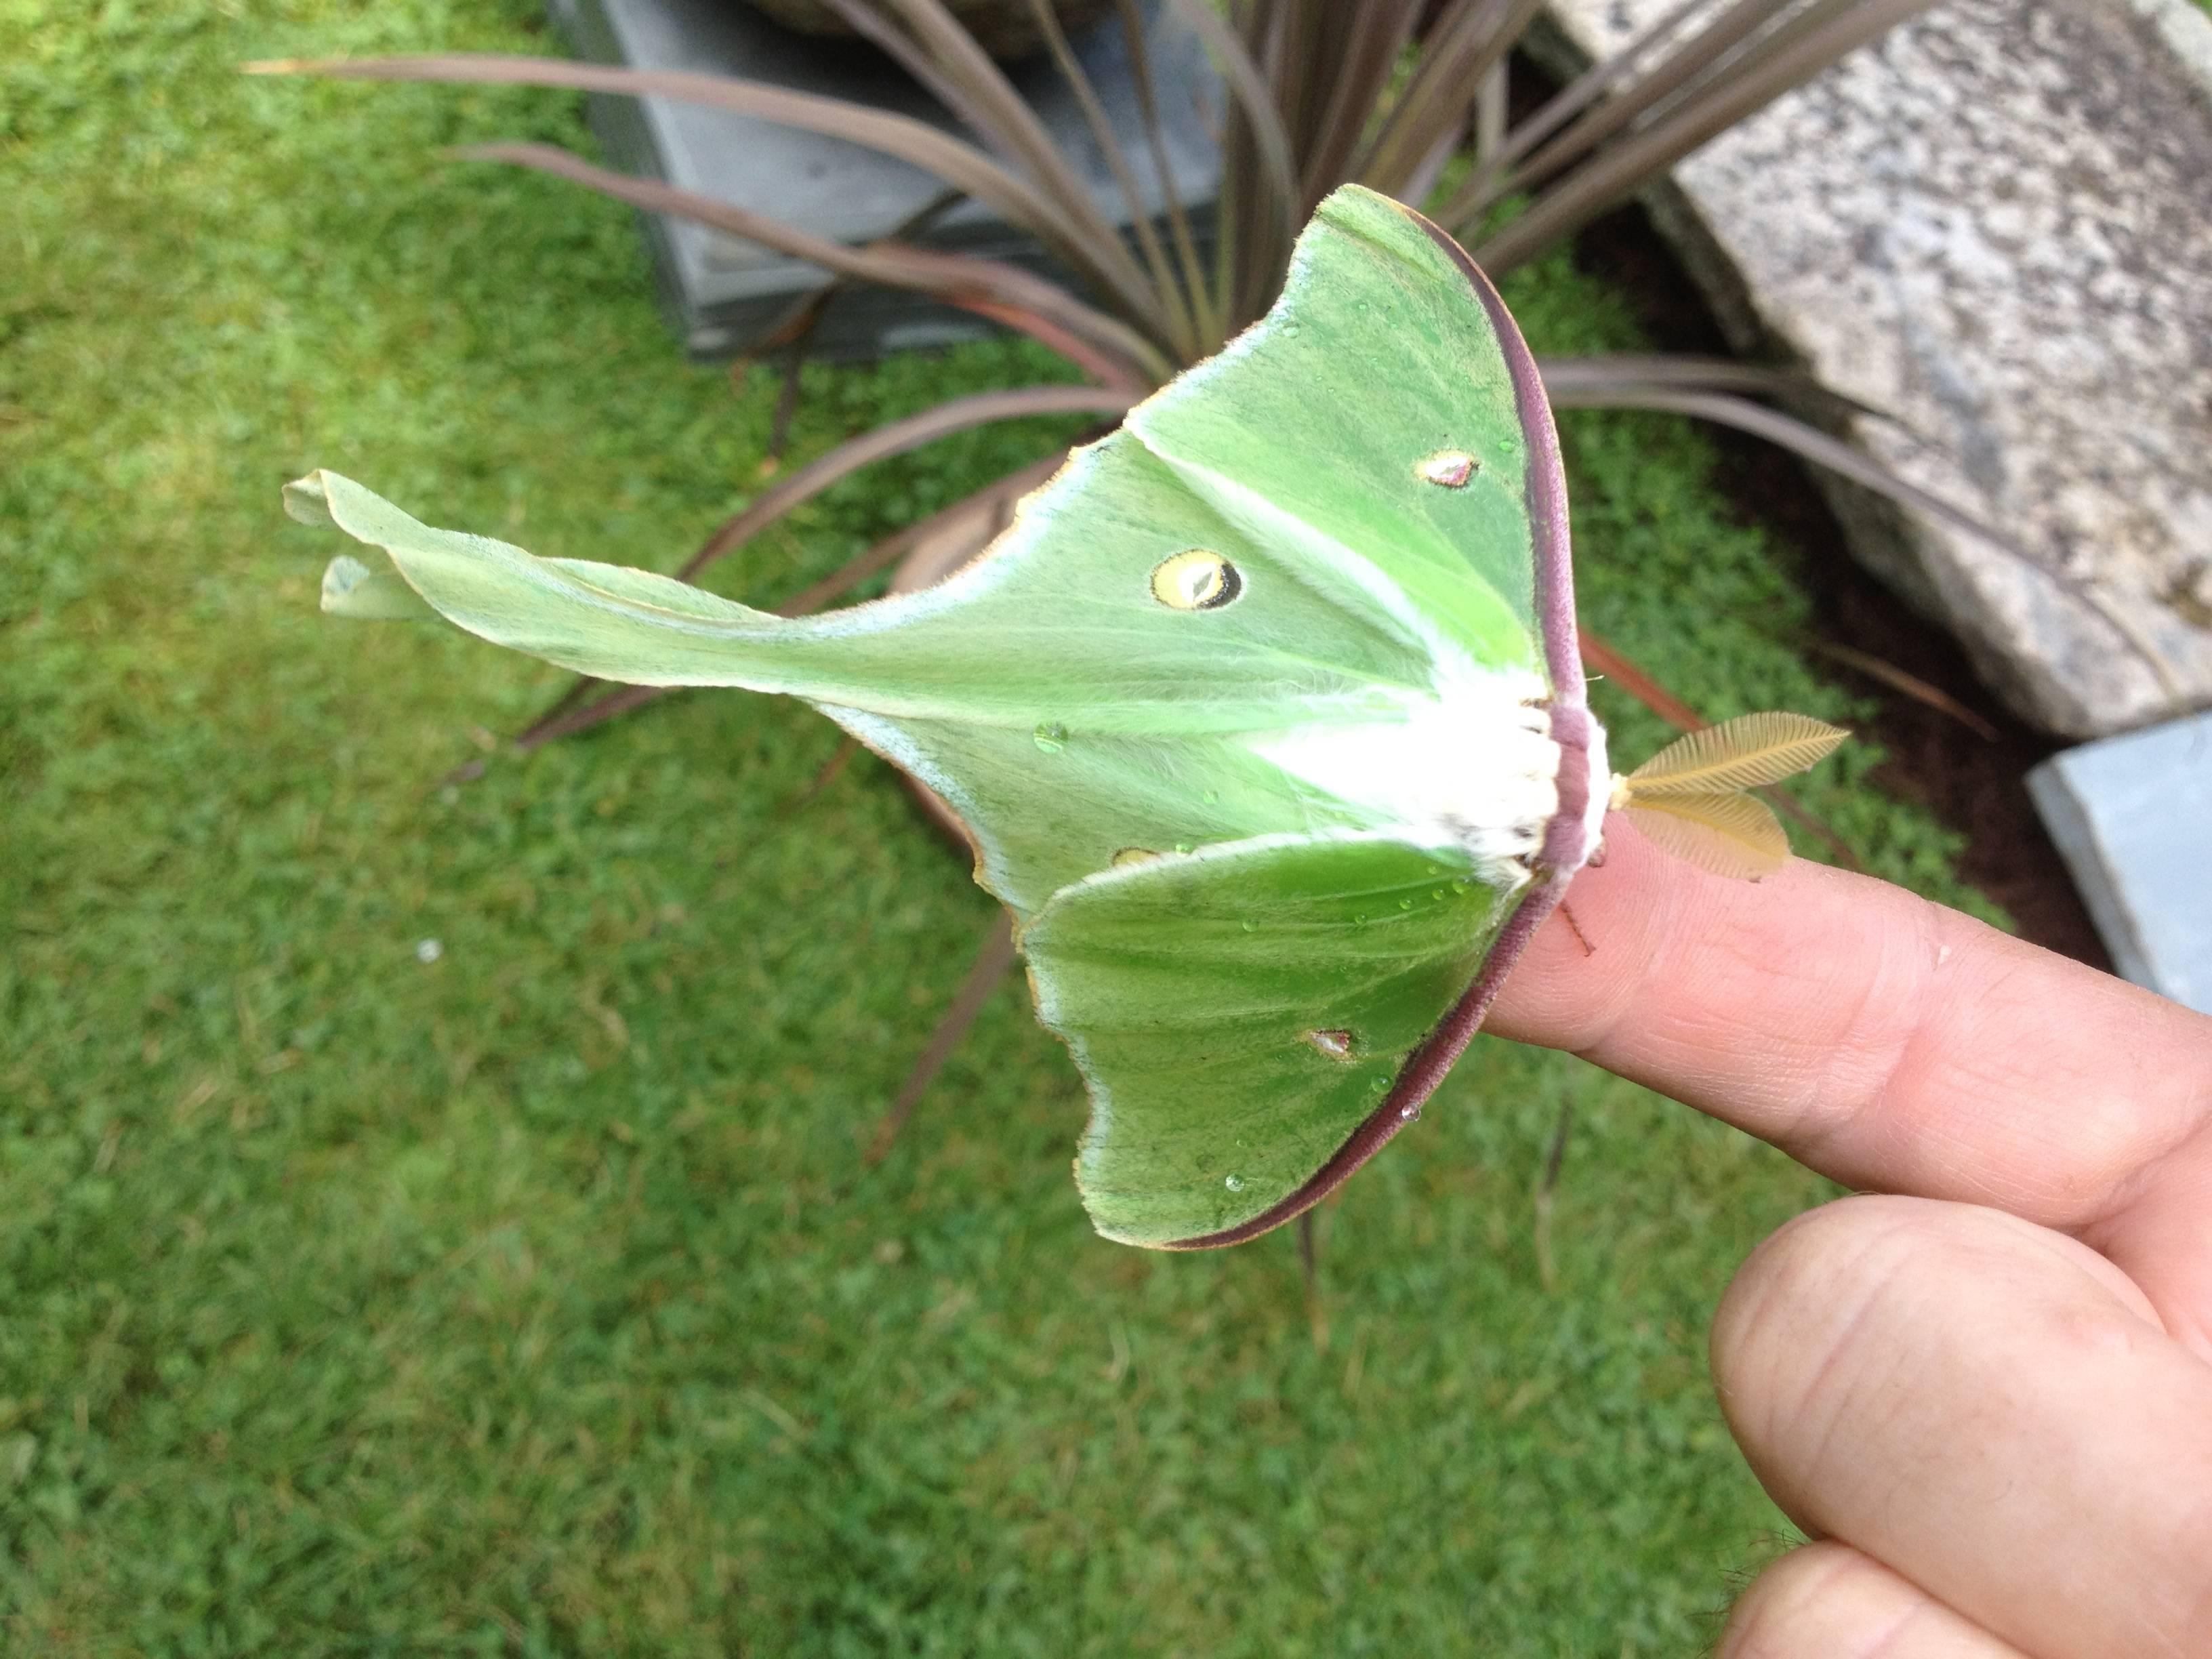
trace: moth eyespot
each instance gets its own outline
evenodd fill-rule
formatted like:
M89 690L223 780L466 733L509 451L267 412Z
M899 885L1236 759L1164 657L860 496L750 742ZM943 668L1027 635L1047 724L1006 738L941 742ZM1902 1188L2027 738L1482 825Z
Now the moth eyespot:
M1158 851L1135 847L1120 848L1112 854L1110 863L1113 867L1125 867L1155 860L1162 856Z
M1348 1061L1353 1058L1356 1044L1352 1032L1343 1030L1317 1030L1305 1034L1305 1041L1326 1057L1340 1061Z
M1457 489L1466 484L1480 466L1475 458L1463 451L1446 449L1433 453L1415 464L1414 473L1422 481L1445 488Z
M1193 549L1174 555L1156 567L1150 576L1150 591L1157 601L1174 610L1192 611L1219 609L1237 599L1243 590L1243 579L1236 567L1222 556L1206 550Z

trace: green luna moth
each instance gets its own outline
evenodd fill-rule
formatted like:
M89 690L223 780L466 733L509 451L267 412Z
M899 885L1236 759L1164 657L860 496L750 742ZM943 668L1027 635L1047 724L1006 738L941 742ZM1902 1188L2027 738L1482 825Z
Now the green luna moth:
M1240 1242L1292 1218L1329 1193L1412 1119L1469 1040L1516 958L1600 843L1608 807L1634 809L1667 845L1712 868L1754 875L1787 856L1778 824L1742 790L1810 765L1843 734L1799 716L1766 715L1693 734L1626 780L1613 776L1578 659L1560 455L1537 368L1495 290L1443 231L1389 198L1349 185L1328 197L1297 243L1280 299L1265 319L1133 410L1113 435L1075 452L980 559L933 588L814 617L785 620L638 569L535 556L498 541L425 526L356 483L324 471L287 487L289 510L382 551L375 568L341 556L325 577L324 608L349 617L440 616L471 633L605 680L737 686L799 696L940 795L968 828L980 883L1012 911L1041 1021L1066 1041L1087 1083L1092 1111L1075 1164L1082 1199L1103 1235L1139 1245L1190 1249Z

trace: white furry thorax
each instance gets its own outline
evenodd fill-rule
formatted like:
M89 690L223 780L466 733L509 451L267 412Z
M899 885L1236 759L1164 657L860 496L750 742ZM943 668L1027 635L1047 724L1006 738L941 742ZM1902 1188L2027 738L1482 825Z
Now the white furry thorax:
M1408 696L1400 716L1345 723L1316 722L1253 738L1253 750L1302 783L1426 844L1464 848L1486 882L1505 889L1525 883L1559 807L1562 747L1551 737L1547 684L1533 669L1486 671L1469 665L1441 680L1432 695ZM1601 732L1591 749L1592 805L1586 821L1587 845L1595 849L1607 799L1607 763Z

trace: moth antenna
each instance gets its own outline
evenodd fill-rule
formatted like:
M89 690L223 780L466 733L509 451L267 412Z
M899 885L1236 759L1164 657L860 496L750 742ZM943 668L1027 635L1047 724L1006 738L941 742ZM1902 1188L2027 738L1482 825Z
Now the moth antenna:
M1848 731L1801 714L1766 712L1741 716L1686 733L1614 783L1614 805L1622 808L1660 796L1728 795L1775 782L1810 769L1850 736Z
M1640 795L1626 810L1626 816L1659 848L1710 872L1735 878L1755 880L1779 870L1789 858L1789 843L1779 821L1764 804L1750 795L1738 794Z

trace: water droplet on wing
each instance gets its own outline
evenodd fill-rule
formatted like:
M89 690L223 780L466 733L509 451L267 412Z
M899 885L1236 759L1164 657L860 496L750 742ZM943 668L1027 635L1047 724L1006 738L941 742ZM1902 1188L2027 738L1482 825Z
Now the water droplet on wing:
M1234 1174L1225 1176L1224 1185L1227 1190L1233 1192L1238 1192L1243 1189L1245 1183L1243 1176Z
M1064 748L1068 736L1067 728L1059 722L1042 722L1035 726L1032 736L1036 746L1042 751L1048 754L1058 753Z

